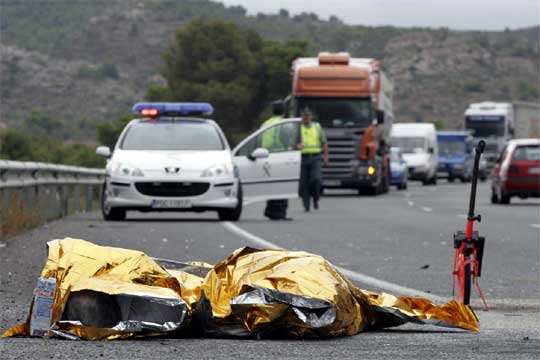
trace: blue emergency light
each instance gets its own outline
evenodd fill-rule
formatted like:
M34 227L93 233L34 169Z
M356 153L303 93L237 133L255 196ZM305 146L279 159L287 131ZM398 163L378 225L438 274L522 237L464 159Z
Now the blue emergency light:
M214 109L210 103L183 103L161 102L143 102L141 103L136 103L133 107L133 112L140 115L152 117L163 116L186 116L205 115L207 116L212 114Z

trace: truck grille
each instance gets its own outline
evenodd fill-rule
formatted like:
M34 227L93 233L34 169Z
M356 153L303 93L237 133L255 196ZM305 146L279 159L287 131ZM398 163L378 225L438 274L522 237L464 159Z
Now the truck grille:
M136 188L141 194L149 196L168 197L178 197L195 196L203 194L209 189L209 183L201 182L138 182L134 184Z
M323 167L322 172L324 178L327 179L351 178L353 175L353 161L357 161L357 148L356 144L360 141L360 136L356 136L352 134L343 134L342 130L338 132L327 129L326 132L329 150L329 164Z

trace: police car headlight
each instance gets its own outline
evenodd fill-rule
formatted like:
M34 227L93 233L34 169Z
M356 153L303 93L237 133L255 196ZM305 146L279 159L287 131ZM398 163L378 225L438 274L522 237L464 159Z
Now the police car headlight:
M205 178L206 177L217 177L224 176L229 174L229 172L228 168L224 165L216 165L218 166L213 166L204 170L201 174L201 177Z
M138 168L131 167L127 165L119 163L117 163L113 165L112 170L112 175L121 176L123 176L144 177L144 173Z

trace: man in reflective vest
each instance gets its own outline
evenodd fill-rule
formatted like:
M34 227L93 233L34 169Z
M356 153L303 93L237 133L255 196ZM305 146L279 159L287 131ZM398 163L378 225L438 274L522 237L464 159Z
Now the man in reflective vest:
M312 114L309 108L304 108L301 114L302 118L301 133L301 142L298 146L302 154L300 182L299 193L302 199L304 208L307 213L310 209L310 201L312 197L314 210L319 208L319 202L322 176L321 173L322 162L328 164L328 147L326 137L319 123L312 121Z
M287 218L288 199L281 200L268 200L266 206L264 213L265 216L272 220L291 220L291 218ZM261 141L261 146L269 150L282 147L282 143L280 138L278 128L274 129L271 129L263 133ZM278 122L283 119L284 110L284 105L283 101L274 101L272 104L272 108L273 116L271 117L262 124L261 128Z

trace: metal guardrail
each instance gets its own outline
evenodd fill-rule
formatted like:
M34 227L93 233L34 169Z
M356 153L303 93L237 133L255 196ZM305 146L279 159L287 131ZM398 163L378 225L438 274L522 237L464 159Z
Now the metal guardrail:
M101 193L99 189L105 180L105 170L53 164L32 162L21 162L0 160L0 239L14 234L21 227L26 228L42 224L54 219L65 216L72 210L77 212L86 211L92 211L94 203L100 200Z

